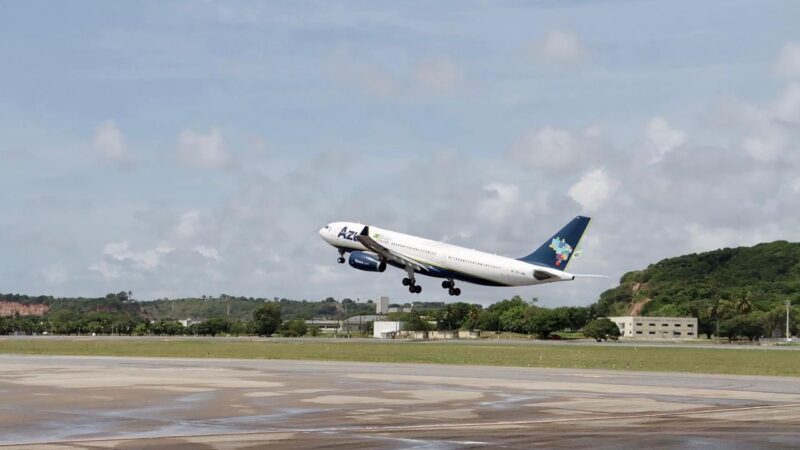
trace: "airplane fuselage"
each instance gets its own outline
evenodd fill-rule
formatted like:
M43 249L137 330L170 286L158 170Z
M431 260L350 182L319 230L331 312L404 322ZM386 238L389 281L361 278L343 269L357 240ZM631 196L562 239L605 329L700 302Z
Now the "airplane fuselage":
M384 229L369 225L369 237L386 249L416 263L413 272L428 276L490 286L523 286L571 280L575 277L566 272L549 267L428 239ZM320 229L319 233L326 242L343 252L371 252L360 240L359 235L365 228L364 224L352 222L334 222ZM409 265L386 259L386 264L405 270L410 270ZM380 255L375 255L375 259L380 259Z

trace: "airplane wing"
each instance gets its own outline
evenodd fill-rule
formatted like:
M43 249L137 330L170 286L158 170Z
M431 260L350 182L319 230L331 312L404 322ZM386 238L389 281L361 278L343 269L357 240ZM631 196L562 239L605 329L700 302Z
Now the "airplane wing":
M380 244L371 237L369 235L369 226L365 226L361 232L357 237L357 240L368 249L386 260L402 265L408 270L426 271L428 268L422 265L418 262L408 257L390 249Z

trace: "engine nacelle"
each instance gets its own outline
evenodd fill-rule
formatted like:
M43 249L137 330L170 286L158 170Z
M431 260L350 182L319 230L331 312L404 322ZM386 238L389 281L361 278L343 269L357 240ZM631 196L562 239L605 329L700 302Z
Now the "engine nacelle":
M349 260L349 265L354 268L365 271L378 272L384 272L386 269L386 262L379 260L374 254L358 251L354 251L350 253Z

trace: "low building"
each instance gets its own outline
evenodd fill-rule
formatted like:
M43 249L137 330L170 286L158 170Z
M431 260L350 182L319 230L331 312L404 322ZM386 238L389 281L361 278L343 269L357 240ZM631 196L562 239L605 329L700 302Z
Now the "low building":
M618 317L607 317L616 324L620 331L620 338L645 339L696 339L698 336L698 320L694 317L652 317L630 316L622 316Z
M339 332L344 333L360 332L366 329L369 322L373 322L382 318L384 316L374 315L358 315L356 316L352 316L340 322Z
M458 331L432 331L428 334L430 339L454 339L459 337Z
M394 337L397 333L405 329L406 323L397 321L375 321L373 325L373 337L383 339L390 339Z
M202 320L196 319L188 318L186 319L178 320L179 324L180 322L184 327L188 327L192 325L202 323ZM156 321L154 321L150 323L154 323Z
M308 327L316 327L323 333L335 333L339 330L340 326L340 321L331 319L313 318L315 319L306 320L305 322Z
M480 330L460 330L456 333L458 333L458 338L463 339L479 339L480 337Z

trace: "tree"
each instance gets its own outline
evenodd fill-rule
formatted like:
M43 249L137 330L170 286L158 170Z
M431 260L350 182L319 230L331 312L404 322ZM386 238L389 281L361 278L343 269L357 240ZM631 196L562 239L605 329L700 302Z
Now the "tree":
M715 335L718 337L720 336L720 315L725 311L726 307L725 302L720 298L716 296L708 300L705 310L707 316L713 319L715 325L716 331Z
M283 324L280 328L280 334L286 337L299 337L307 334L308 328L304 320L300 319L293 319Z
M272 302L274 303L267 303L253 312L253 329L256 334L260 336L268 336L274 334L280 325L281 323L281 311L280 304Z
M739 315L726 320L722 321L720 325L721 335L727 337L731 342L740 336L747 337L750 341L757 340L763 335L763 328L764 318L759 314L750 314L746 315Z
M584 326L582 331L585 337L593 338L598 342L604 341L610 338L615 341L620 335L619 329L615 323L609 319L605 318L595 319Z
M142 322L142 323L137 324L134 328L133 333L137 336L142 336L148 333L148 328L147 324Z
M230 324L229 333L235 336L239 336L247 333L248 329L248 325L247 322L241 321L237 321Z
M525 333L525 314L529 307L522 303L513 306L507 309L500 314L499 319L500 328L505 331L521 333Z
M489 310L482 310L478 315L477 321L476 325L471 328L475 328L486 331L498 331L500 327L500 320L499 322L500 315L498 312Z
M208 334L214 337L218 334L224 333L228 333L230 329L230 322L227 318L223 317L213 317L199 324L199 330L202 335Z
M415 313L410 313L406 322L406 329L409 331L430 331L433 327L426 321L422 319L419 314Z
M754 299L752 294L750 290L746 290L739 293L733 304L736 311L740 313L745 314L749 313L753 310L754 306Z
M449 303L443 308L434 313L434 317L437 322L437 327L442 330L452 330L462 328L467 320L469 319L472 305L462 302Z
M527 316L525 327L527 332L535 334L540 338L545 339L553 332L565 328L565 319L562 311L539 308L535 310L532 309Z

